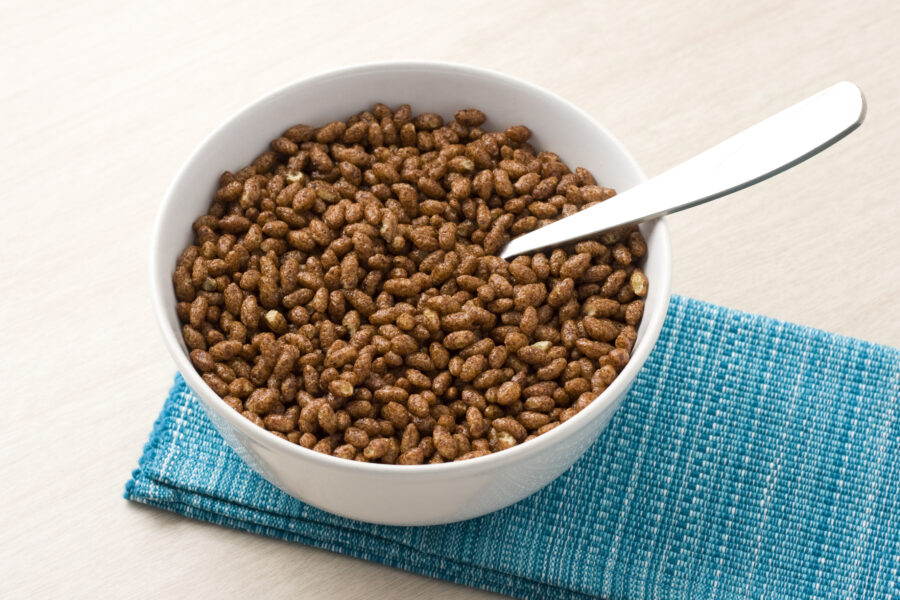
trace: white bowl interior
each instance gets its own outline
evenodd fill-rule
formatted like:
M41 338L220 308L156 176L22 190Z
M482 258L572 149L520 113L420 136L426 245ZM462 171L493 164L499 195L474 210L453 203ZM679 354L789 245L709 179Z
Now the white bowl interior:
M592 418L622 396L655 343L668 305L671 261L667 228L662 220L641 225L649 250L644 268L650 282L644 317L631 361L610 388L574 419L527 444L469 462L403 467L352 462L316 454L277 438L256 427L221 402L194 371L181 336L170 276L178 257L192 237L191 222L208 209L221 172L238 170L268 148L269 142L294 123L321 125L333 120L344 119L381 101L392 107L409 102L414 112L436 112L448 119L460 108L477 107L489 115L485 130L502 129L510 125L525 124L533 131L533 146L558 153L570 167L582 166L590 170L601 184L623 191L643 181L643 173L621 144L584 112L549 92L507 76L470 67L440 63L383 63L349 68L313 77L287 86L247 106L211 134L185 163L169 190L158 217L151 247L151 283L154 302L166 342L191 387L207 400L207 409L213 409L224 421L274 451L305 454L311 460L330 462L335 469L393 469L397 477L451 469L477 471L513 458L517 453L532 452L579 428L588 427Z

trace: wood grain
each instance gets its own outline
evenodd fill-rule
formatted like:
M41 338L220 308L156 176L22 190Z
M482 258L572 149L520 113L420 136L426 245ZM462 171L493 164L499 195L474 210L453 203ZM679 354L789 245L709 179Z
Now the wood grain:
M671 217L675 262L674 292L895 346L900 345L900 261L898 184L900 49L891 35L900 29L900 3L831 1L520 2L334 2L76 2L12 0L0 4L0 103L2 186L0 369L5 408L0 437L0 597L168 597L377 598L381 597L488 598L489 594L320 551L216 527L125 503L120 496L175 371L156 330L148 297L147 254L150 226L165 190L180 164L205 135L232 112L271 89L310 73L357 62L402 58L443 59L501 70L556 91L597 117L625 143L651 176L841 78L860 84L870 102L867 123L847 140L786 174L729 198Z

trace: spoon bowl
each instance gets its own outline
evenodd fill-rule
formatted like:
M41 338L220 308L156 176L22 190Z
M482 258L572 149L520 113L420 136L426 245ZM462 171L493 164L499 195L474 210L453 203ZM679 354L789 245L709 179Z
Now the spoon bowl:
M537 491L570 467L587 449L608 424L656 342L668 307L671 266L669 235L664 219L640 224L649 248L642 267L650 282L644 313L630 361L612 384L578 415L539 437L506 450L468 461L407 466L357 462L318 453L277 437L247 420L215 394L192 366L181 334L171 276L181 250L191 242L193 221L207 211L220 173L250 163L281 131L298 122L318 124L341 119L379 101L394 106L409 102L415 111L433 111L448 117L462 107L478 107L488 115L487 130L502 130L511 125L525 124L532 129L535 148L556 151L568 165L588 167L601 184L623 190L639 185L645 177L625 148L590 116L557 95L507 75L467 66L429 62L394 62L354 66L306 78L275 91L245 107L217 128L186 161L165 196L152 236L150 275L152 299L166 346L191 389L221 435L248 464L276 486L308 504L339 515L369 522L396 525L438 524L480 516L513 503Z

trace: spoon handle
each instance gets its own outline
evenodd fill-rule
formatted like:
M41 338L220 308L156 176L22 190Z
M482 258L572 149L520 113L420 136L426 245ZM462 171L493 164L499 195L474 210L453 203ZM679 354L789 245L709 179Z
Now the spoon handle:
M859 88L850 82L840 82L786 109L667 171L610 199L512 240L499 255L504 258L577 240L596 233L626 224L647 220L678 211L719 198L764 180L790 168L818 153L850 133L862 123L866 109L865 100Z

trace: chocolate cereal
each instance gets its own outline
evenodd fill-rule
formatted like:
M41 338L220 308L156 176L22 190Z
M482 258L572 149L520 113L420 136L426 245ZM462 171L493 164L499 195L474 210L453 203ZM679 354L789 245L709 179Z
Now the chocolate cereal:
M194 242L182 252L173 276L178 312L192 364L214 392L251 422L295 444L346 459L404 465L467 460L522 444L572 418L609 386L629 360L649 286L640 265L648 247L636 227L624 228L552 251L502 260L496 254L512 238L613 196L614 190L600 186L585 168L570 169L551 151L537 151L528 143L532 132L521 124L502 131L485 131L486 115L474 108L459 110L451 122L434 113L413 114L408 104L393 110L380 103L368 111L318 127L292 126L246 168L223 174L208 213L193 222Z

